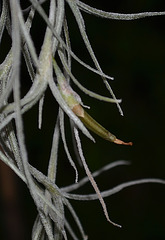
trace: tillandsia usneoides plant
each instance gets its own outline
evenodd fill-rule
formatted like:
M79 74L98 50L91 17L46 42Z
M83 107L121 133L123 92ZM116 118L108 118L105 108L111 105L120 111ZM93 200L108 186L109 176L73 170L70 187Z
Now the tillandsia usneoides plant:
M123 114L120 104L121 100L116 98L110 85L110 82L113 78L103 72L96 57L87 35L84 20L82 14L84 12L103 18L115 20L133 20L152 16L165 15L165 12L146 12L134 14L123 14L107 12L94 8L78 0L31 0L23 2L16 0L2 0L0 23L0 44L3 37L4 32L7 32L9 41L11 41L11 47L0 66L0 145L1 149L0 154L0 159L12 169L22 180L27 186L36 206L38 213L32 232L32 239L68 239L68 235L73 239L87 239L87 236L80 221L69 200L90 200L99 199L106 219L115 226L122 227L118 224L113 222L110 217L105 203L104 198L118 192L122 189L133 185L152 182L165 184L165 180L155 179L145 179L127 182L101 193L94 179L94 178L103 172L108 170L114 167L129 164L125 161L119 161L111 163L92 174L87 164L83 152L79 132L80 131L90 140L95 141L90 131L109 141L117 144L132 145L132 142L125 143L124 141L120 140L103 127L89 115L89 110L84 110L85 107L80 97L73 89L75 84L82 92L100 101L116 104L120 114ZM45 92L49 88L59 107L53 134L51 152L47 169L47 175L42 173L29 163L24 129L23 114L39 103L38 127L42 130L42 116ZM109 92L110 97L103 96L88 89L73 75L71 64L72 58L84 67L98 75ZM81 60L72 50L67 18L65 12L65 5L68 5L74 17L86 48L93 62L95 67L92 67L87 63ZM58 162L63 160L58 157L58 153L60 136L68 159L75 172L75 182L71 185L61 188L56 185L57 166ZM87 176L80 181L76 162L72 159L65 135L64 118L65 113L70 120L71 128L73 135L73 141L74 147L77 151L77 157L85 171ZM37 15L39 15L46 26L42 46L37 54L36 45L33 41L33 37L30 31ZM22 68L22 58L24 58L29 78L29 82L30 86L25 96L22 96L21 87L22 81L20 72ZM95 192L94 194L86 195L73 194L71 193L88 182L90 182ZM75 235L74 226L71 226L65 215L65 207L69 210L79 231L79 236ZM45 11L45 2L47 2ZM26 8L22 7L26 4Z

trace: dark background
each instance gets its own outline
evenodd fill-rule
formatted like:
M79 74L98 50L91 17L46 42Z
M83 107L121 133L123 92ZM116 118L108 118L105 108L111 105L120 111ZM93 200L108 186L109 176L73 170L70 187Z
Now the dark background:
M99 122L122 140L134 142L132 147L120 146L107 142L96 136L96 145L81 135L85 157L92 172L111 162L118 160L129 160L132 165L118 167L102 175L96 179L100 190L105 190L127 181L143 178L164 178L165 161L164 156L164 138L165 130L164 126L165 118L164 113L165 99L164 95L165 85L165 67L164 63L165 55L165 35L164 28L165 16L147 18L133 21L121 21L101 19L84 13L83 15L86 22L86 29L92 46L104 72L116 78L111 85L117 97L122 99L122 108L124 112L124 117L120 116L117 107L113 104L104 103L86 96L74 87L80 94L84 103L91 106L89 113ZM146 184L128 188L115 195L105 199L110 217L114 221L122 225L122 229L118 229L107 222L98 201L86 202L72 202L81 220L89 239L148 240L165 240L165 186L156 184ZM57 106L49 91L47 91L45 101L43 125L42 131L37 130L37 106L25 115L25 131L27 135L26 139L30 162L46 174L47 162L50 154L51 140L57 110ZM156 0L88 1L84 1L94 7L107 11L126 13L132 13L146 11L165 11L164 1ZM35 206L30 198L26 186L17 179L19 186L19 192L24 220L24 226L26 233L25 239L30 239L31 230L36 214ZM73 73L81 83L89 89L108 96L106 89L100 78L86 70L73 61ZM80 37L77 26L70 11L67 6L67 14L71 36L72 48L80 58L92 65L91 61ZM61 143L59 157L60 161L57 182L60 187L74 182L74 173L67 160ZM33 25L32 33L36 35L36 44L38 48L44 27L35 29L40 20ZM78 193L93 193L92 187L88 186L81 189ZM71 149L70 130L66 120L68 142L69 141ZM24 92L28 89L29 79L24 79ZM80 177L84 175L83 170L79 169Z

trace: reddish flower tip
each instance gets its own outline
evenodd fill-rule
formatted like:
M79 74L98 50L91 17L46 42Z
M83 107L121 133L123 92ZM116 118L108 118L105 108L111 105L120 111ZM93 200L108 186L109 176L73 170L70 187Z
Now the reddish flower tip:
M115 139L114 142L114 143L123 145L127 145L132 146L133 144L134 143L130 142L127 143L119 139Z

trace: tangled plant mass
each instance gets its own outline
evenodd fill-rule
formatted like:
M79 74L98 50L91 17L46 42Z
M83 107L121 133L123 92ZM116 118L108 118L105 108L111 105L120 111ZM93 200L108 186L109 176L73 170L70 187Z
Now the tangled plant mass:
M105 74L102 70L91 46L85 28L85 23L82 14L84 12L104 18L118 20L133 20L152 16L165 15L165 12L148 12L133 14L124 14L105 12L94 8L78 0L56 0L44 1L30 0L28 9L22 9L19 1L15 0L3 0L0 21L0 44L6 28L12 43L11 48L0 66L0 125L1 135L0 142L1 146L0 159L8 165L26 184L37 208L38 214L32 230L32 239L45 239L46 235L49 240L58 239L67 239L68 231L73 239L78 239L66 218L64 208L67 207L71 213L79 230L82 240L87 238L80 221L68 199L83 200L88 200L99 199L103 209L106 219L111 223L117 226L119 225L110 220L108 212L103 198L111 195L129 186L145 183L153 182L165 184L165 181L160 179L144 179L127 182L101 193L94 179L94 178L103 172L117 166L129 164L125 161L117 161L106 166L92 174L89 169L84 156L79 135L80 129L86 137L93 141L95 141L88 128L106 140L119 144L132 145L131 142L125 143L117 138L99 124L84 110L84 106L79 95L71 87L72 82L83 92L90 96L99 100L116 104L119 110L120 114L123 114L120 105L121 101L116 98L110 86L109 81L113 78ZM44 104L44 99L45 91L50 88L52 94L59 105L59 109L53 135L51 152L49 161L48 170L46 175L39 171L29 163L28 155L25 140L23 118L23 114L28 111L39 102L39 128L42 129L42 112ZM89 70L99 75L112 97L105 97L88 89L73 76L71 65L72 58ZM65 4L68 4L74 16L84 43L95 66L94 68L84 62L75 55L71 48L71 43L65 10ZM58 155L59 137L61 136L65 151L68 159L75 171L75 184L61 188L56 185L57 164L59 160ZM71 127L79 156L87 176L83 179L78 181L78 171L69 151L65 137L64 116L66 113L71 121ZM33 38L30 33L31 28L36 15L36 11L47 25L42 46L38 55L37 55ZM21 53L24 58L31 83L30 88L25 96L21 97L21 84L20 73L22 66ZM70 193L88 182L89 180L96 193L87 195L74 194ZM49 3L49 14L47 15L44 9L44 2ZM13 102L9 102L9 97L13 94ZM12 120L16 123L14 131Z

